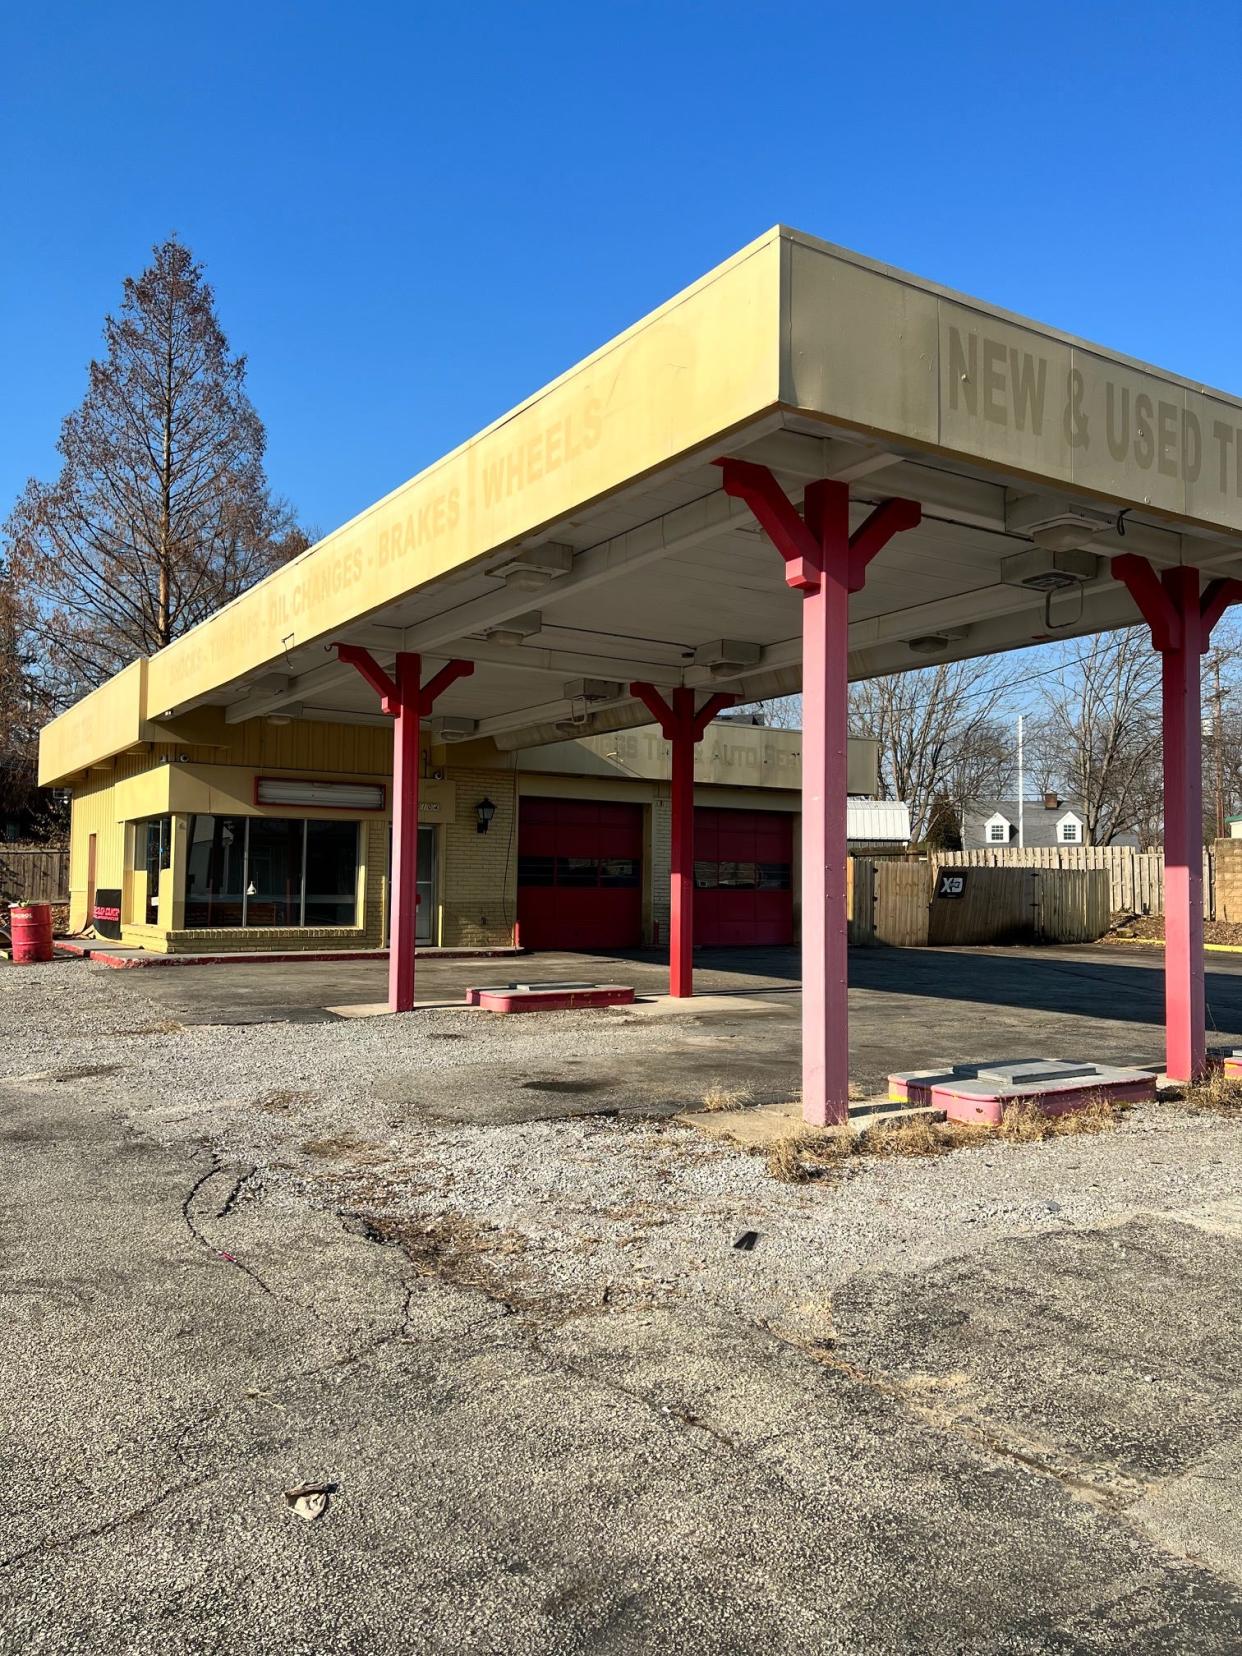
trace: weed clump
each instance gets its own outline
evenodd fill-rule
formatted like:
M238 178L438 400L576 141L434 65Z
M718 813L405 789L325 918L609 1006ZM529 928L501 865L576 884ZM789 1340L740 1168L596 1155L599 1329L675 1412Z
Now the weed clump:
M775 1141L766 1155L772 1177L791 1184L847 1172L868 1158L903 1158L937 1156L999 1140L1005 1143L1035 1143L1058 1137L1102 1132L1116 1125L1130 1106L1099 1096L1080 1109L1056 1116L1045 1115L1031 1100L1010 1105L999 1124L968 1125L939 1119L931 1113L891 1117L855 1130L827 1132L806 1129ZM1242 1110L1242 1084L1238 1084L1234 1108Z
M1213 1067L1204 1078L1188 1085L1182 1094L1181 1101L1187 1110L1216 1114L1227 1117L1242 1116L1242 1081L1227 1077L1222 1069Z
M753 1102L753 1090L747 1086L731 1088L721 1081L715 1079L708 1087L703 1097L702 1107L705 1112L717 1112L741 1109Z

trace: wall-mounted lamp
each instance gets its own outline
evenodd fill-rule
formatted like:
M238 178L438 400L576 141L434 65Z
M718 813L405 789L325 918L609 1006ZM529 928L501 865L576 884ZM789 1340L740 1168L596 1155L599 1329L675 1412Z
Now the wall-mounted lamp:
M477 822L477 832L481 834L487 833L490 824L496 813L496 805L486 797L475 806Z

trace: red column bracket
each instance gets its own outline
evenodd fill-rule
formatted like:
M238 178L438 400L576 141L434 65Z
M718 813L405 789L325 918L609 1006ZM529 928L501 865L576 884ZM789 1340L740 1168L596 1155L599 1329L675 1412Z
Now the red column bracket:
M863 590L867 565L894 535L917 527L921 521L921 504L905 498L890 498L881 503L849 538L849 572L848 585L851 593ZM838 484L834 486L846 489L846 510L848 522L848 485Z
M395 682L379 665L369 651L362 647L339 643L334 646L339 660L355 667L381 699L381 712L395 717L403 698ZM424 718L430 713L438 697L459 679L472 675L476 667L473 662L456 659L448 662L418 691L419 715Z
M736 695L729 693L713 693L694 716L692 729L694 741L697 743L704 735L708 726L722 710L734 704L738 699Z
M785 560L787 584L799 590L817 590L819 585L819 548L815 538L768 468L749 462L721 457L713 462L722 469L724 490L729 496L743 500L772 542Z
M695 743L701 739L708 726L721 710L736 703L738 696L733 693L713 693L698 710L694 711L694 692L680 688L673 691L674 704L671 708L656 687L649 683L636 681L629 685L630 694L645 705L667 740L673 741L678 733L688 729Z
M809 483L804 494L804 520L767 467L723 457L713 462L722 468L725 493L744 500L785 561L787 584L802 591L818 590L824 559L835 551L846 560L848 590L853 593L862 589L868 564L896 533L915 528L921 520L921 504L910 499L894 498L883 501L851 535L849 528L850 489L848 483L823 478Z
M1242 581L1229 578L1221 578L1211 582L1202 595L1201 602L1201 630L1200 649L1203 654L1209 648L1212 631L1228 607L1242 601Z
M430 714L438 697L442 694L455 682L474 673L475 663L463 660L455 659L450 661L435 674L420 690L420 714L425 717Z
M1148 560L1136 554L1125 554L1111 559L1111 573L1126 586L1151 632L1152 647L1161 653L1181 648L1182 638L1181 617L1173 600Z
M674 712L654 685L646 682L634 682L629 685L630 694L647 708L667 740L674 741L675 729L677 720Z
M396 684L379 665L369 651L362 647L339 643L334 646L339 660L355 667L380 697L382 713L395 715L399 698Z

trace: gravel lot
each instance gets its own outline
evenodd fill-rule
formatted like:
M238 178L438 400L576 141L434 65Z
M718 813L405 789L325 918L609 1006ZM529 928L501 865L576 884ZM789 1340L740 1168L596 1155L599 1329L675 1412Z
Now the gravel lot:
M499 1432L513 1463L456 1489L423 1422L415 1454L385 1402L349 1453L398 1486L385 1571L373 1572L376 1542L349 1531L344 1495L314 1529L339 1538L295 1608L262 1524L243 1550L276 1606L303 1620L307 1649L1236 1650L1239 1552L1224 1533L1238 1440L1237 1258L1242 1123L1165 1104L1134 1110L1115 1131L1030 1145L992 1143L932 1159L862 1162L846 1176L792 1187L773 1180L765 1164L646 1111L595 1105L590 1080L604 1051L614 1068L705 1035L679 1018L653 1023L622 1011L495 1020L461 1010L379 1020L181 1026L137 974L63 964L0 972L0 1065L14 1178L4 1231L7 1276L30 1280L40 1340L9 1352L3 1390L8 1430L23 1434L60 1294L87 1292L105 1317L116 1271L156 1272L141 1292L184 1300L188 1328L203 1272L228 1302L210 1321L245 1368L256 1316L290 1317L326 1364L348 1360L390 1388L393 1363L408 1363L406 1400L469 1390L475 1431ZM18 1615L3 1649L264 1649L255 1610L188 1598L170 1624L143 1622L140 1580L215 1547L229 1579L229 1543L186 1517L170 1556L168 1516L139 1490L113 1515L97 1471L78 1470L80 1522L19 1496L3 1563ZM529 1543L540 1592L496 1600L496 1536L540 1522L552 1451L525 1415L548 1376L597 1400L570 1435L597 1483L550 1562ZM635 1485L606 1441L615 1409L631 1410L642 1455L712 1455L714 1490L665 1490L640 1539L623 1517ZM73 1258L40 1238L39 1225L67 1234L93 1180L104 1180L122 1230L127 1202L149 1206L154 1254ZM89 1330L66 1328L56 1373L61 1412L38 1457L74 1461L74 1416L108 1367ZM118 1448L194 1442L205 1411L193 1366L159 1412L115 1432ZM431 1492L417 1468L432 1463L447 1551L420 1581L421 1632L398 1616ZM1007 1580L990 1579L942 1526L961 1502L983 1526L975 1547L1013 1551ZM446 1120L446 1098L484 1101L521 1085L537 1119ZM20 1198L24 1168L55 1152L63 1211L36 1217ZM54 1613L33 1607L51 1557L77 1556L85 1586ZM730 1499L752 1515L734 1579L718 1547ZM278 1395L310 1366L300 1356L286 1375L257 1364L254 1397ZM841 1486L832 1544L816 1551L816 1503ZM227 1427L260 1464L271 1443L241 1416ZM980 1477L1005 1496L986 1523L974 1509ZM108 1536L123 1532L132 1570L113 1577ZM310 1400L302 1415L307 1444L320 1441L325 1417ZM1205 1501L1193 1479L1208 1465L1222 1495ZM157 1364L167 1328L143 1332ZM99 1618L111 1593L123 1610L115 1625Z

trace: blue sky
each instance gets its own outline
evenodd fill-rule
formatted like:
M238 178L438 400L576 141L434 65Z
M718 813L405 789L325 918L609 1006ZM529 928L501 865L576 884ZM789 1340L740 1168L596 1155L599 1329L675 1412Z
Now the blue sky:
M136 0L9 6L0 22L0 350L0 515L31 472L51 476L59 421L80 400L103 317L156 239L175 229L206 263L232 345L250 356L250 392L269 430L269 475L309 523L326 532L779 220L1229 390L1242 391L1239 313L1242 8L1234 3L925 4L534 4L228 3L185 8Z

